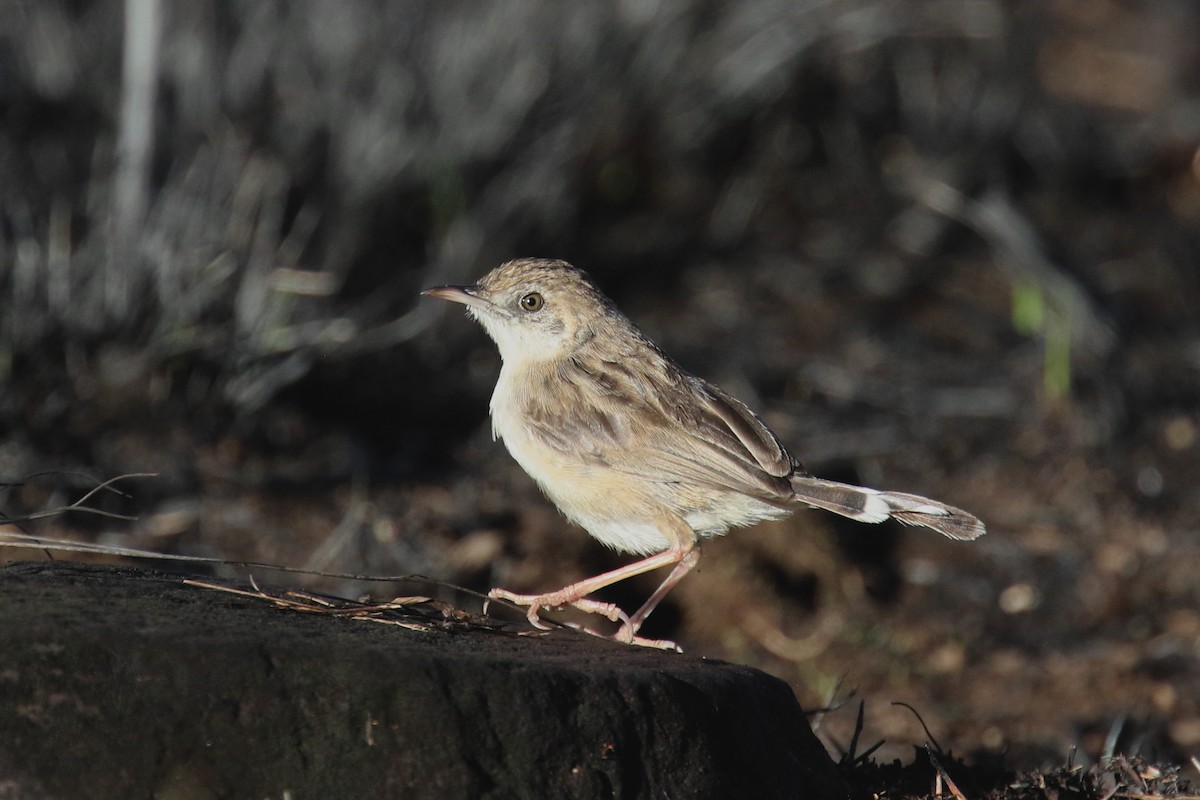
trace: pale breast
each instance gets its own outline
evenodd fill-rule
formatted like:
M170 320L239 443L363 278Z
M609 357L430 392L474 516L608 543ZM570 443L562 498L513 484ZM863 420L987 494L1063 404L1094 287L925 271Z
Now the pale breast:
M668 510L653 498L644 481L549 445L534 434L526 423L521 409L519 391L510 391L505 382L512 377L503 370L490 404L494 437L502 440L510 454L568 519L584 528L600 542L619 551L643 554L661 552L674 544L653 520Z

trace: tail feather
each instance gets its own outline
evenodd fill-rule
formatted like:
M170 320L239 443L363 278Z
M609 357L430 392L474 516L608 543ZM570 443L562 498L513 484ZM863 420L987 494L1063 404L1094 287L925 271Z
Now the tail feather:
M796 500L861 522L878 523L890 518L905 524L930 528L952 539L961 540L973 540L985 534L985 526L977 517L965 511L931 499L906 493L886 492L837 482L804 476L791 478Z
M983 522L973 515L959 508L916 495L902 493L886 492L882 496L890 507L890 516L903 524L930 528L952 539L967 541L977 539L987 531Z

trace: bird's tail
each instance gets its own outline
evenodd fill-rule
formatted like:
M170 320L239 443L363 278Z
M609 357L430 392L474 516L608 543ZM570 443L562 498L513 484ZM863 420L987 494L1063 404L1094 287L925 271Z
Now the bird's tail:
M861 522L878 523L890 518L905 524L930 528L952 539L961 540L973 540L985 534L985 526L977 517L965 511L934 500L911 494L881 491L807 476L795 476L791 480L796 500Z

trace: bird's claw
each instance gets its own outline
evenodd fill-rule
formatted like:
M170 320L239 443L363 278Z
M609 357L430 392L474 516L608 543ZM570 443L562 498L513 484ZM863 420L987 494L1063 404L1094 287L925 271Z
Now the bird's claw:
M501 599L519 606L528 606L527 618L531 625L541 630L548 630L550 626L541 620L539 614L542 609L551 610L566 607L573 607L587 613L599 615L621 626L616 634L607 634L576 623L566 622L566 626L603 638L634 645L678 652L683 652L675 643L667 640L655 640L637 636L628 615L614 604L576 597L560 592L538 595L525 595L494 587L488 594L489 599Z

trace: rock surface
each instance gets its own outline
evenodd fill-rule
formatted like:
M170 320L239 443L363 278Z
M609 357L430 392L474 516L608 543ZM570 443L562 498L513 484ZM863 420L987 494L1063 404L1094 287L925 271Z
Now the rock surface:
M260 600L188 585L176 574L51 562L0 566L0 797L181 798L620 798L829 797L845 795L832 764L784 682L749 668L616 644L568 631L532 638L451 622L418 630L341 617L295 613Z

